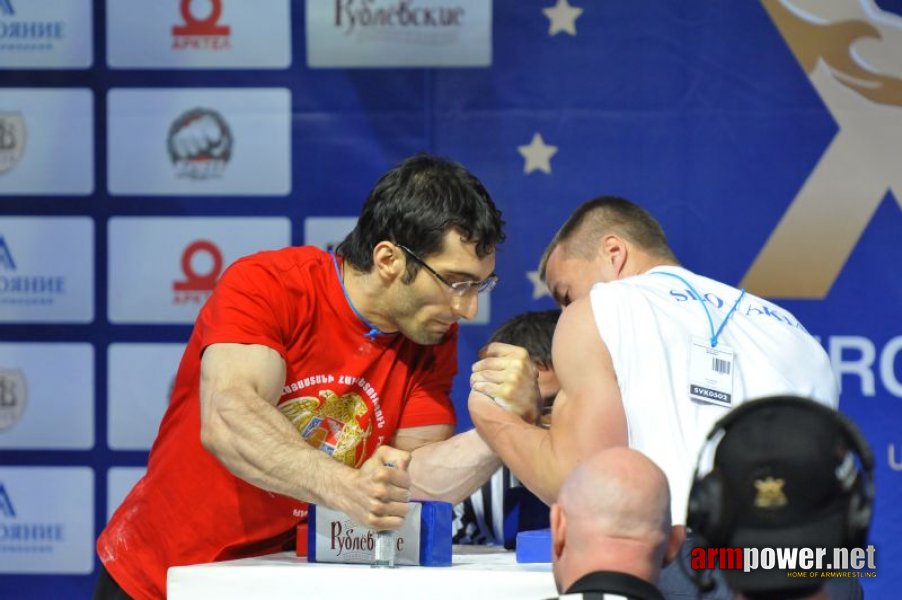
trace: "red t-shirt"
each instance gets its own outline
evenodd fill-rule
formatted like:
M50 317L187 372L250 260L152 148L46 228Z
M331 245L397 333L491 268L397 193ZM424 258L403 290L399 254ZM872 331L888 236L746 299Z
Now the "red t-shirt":
M398 428L455 423L454 410L448 395L456 368L457 326L439 346L421 346L400 335L364 336L370 328L355 314L344 293L331 255L313 247L296 247L244 257L228 269L200 313L178 371L172 398L149 456L147 473L131 491L98 539L97 552L109 573L128 594L139 599L165 596L166 569L173 566L239 558L277 552L291 546L296 526L306 515L307 503L263 490L234 476L200 444L199 390L200 358L205 347L218 343L262 344L277 350L286 363L286 382L277 406L309 443L349 465L358 467L381 444L389 444Z

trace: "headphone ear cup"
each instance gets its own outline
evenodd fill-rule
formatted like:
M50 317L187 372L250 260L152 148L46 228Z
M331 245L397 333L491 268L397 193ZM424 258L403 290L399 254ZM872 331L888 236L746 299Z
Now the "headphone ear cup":
M687 526L696 534L703 538L707 546L719 546L723 545L725 535L723 485L719 475L715 472L711 472L693 483L688 503L687 520Z
M867 544L868 533L872 515L873 501L873 491L872 484L860 473L850 495L848 508L845 547L852 548L864 548Z
M843 431L852 451L857 457L861 465L849 495L845 532L845 548L864 548L867 544L867 540L871 522L875 492L873 477L874 462L873 453L865 437L849 417L836 411L829 411L830 415L838 424Z

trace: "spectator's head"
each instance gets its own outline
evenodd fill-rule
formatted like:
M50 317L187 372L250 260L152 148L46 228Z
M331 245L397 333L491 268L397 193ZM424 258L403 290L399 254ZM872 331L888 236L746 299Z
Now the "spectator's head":
M539 393L544 402L543 419L550 416L550 411L556 396L560 389L560 384L557 379L552 362L552 343L555 327L560 314L560 308L542 311L531 311L520 314L510 319L500 326L490 337L489 342L500 342L524 347L537 368Z
M557 500L551 508L552 552L553 570L558 591L564 592L581 577L593 571L605 570L627 573L656 584L662 567L676 556L682 542L681 528L671 527L669 486L664 472L643 454L625 447L616 447L601 451L578 465L563 484Z
M602 196L589 201L578 207L556 234L544 252L539 265L539 274L560 306L564 306L588 293L594 283L611 281L642 272L655 264L678 264L675 257L658 222L646 211L639 206L625 199L612 196Z
M863 548L866 543L873 500L872 470L873 458L867 443L853 423L839 412L808 399L791 396L782 396L749 401L730 412L715 425L701 454L689 501L687 525L710 548L748 548L765 549L788 548L827 548L828 563L833 557L833 548ZM741 569L724 569L725 579L732 589L748 597L775 598L803 597L816 592L827 579L791 577L785 570L760 568L746 572Z
M397 331L420 344L438 344L460 318L474 318L478 308L477 293L494 287L495 248L504 238L501 214L480 181L459 164L425 154L419 154L401 162L381 177L369 194L355 227L335 250L343 257L345 266L368 278L371 295L368 310L384 331Z

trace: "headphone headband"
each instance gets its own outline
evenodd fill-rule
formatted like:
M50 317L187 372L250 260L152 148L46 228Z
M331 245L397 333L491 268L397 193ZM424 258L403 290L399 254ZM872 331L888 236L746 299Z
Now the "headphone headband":
M849 417L840 412L813 400L798 396L780 395L746 401L726 414L717 421L706 439L705 446L709 446L713 438L718 437L718 442L732 426L736 421L750 413L772 407L795 407L804 405L818 412L837 423L846 438L859 458L866 472L871 475L874 468L874 458L870 447L860 430Z

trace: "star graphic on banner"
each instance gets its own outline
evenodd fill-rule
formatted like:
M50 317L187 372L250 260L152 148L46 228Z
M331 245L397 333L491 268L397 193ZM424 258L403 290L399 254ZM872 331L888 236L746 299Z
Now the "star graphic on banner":
M539 276L538 270L533 271L527 271L526 276L533 285L532 298L534 300L538 299L544 296L549 296L551 295L546 285Z
M524 173L528 174L535 170L539 170L547 174L551 174L550 158L558 152L558 147L549 145L545 143L540 133L536 132L533 137L530 144L518 146L518 152L525 158Z
M577 36L575 21L583 12L582 8L571 6L567 0L557 0L556 6L542 9L542 11L549 20L549 36L553 36L561 32L565 32L572 36Z

